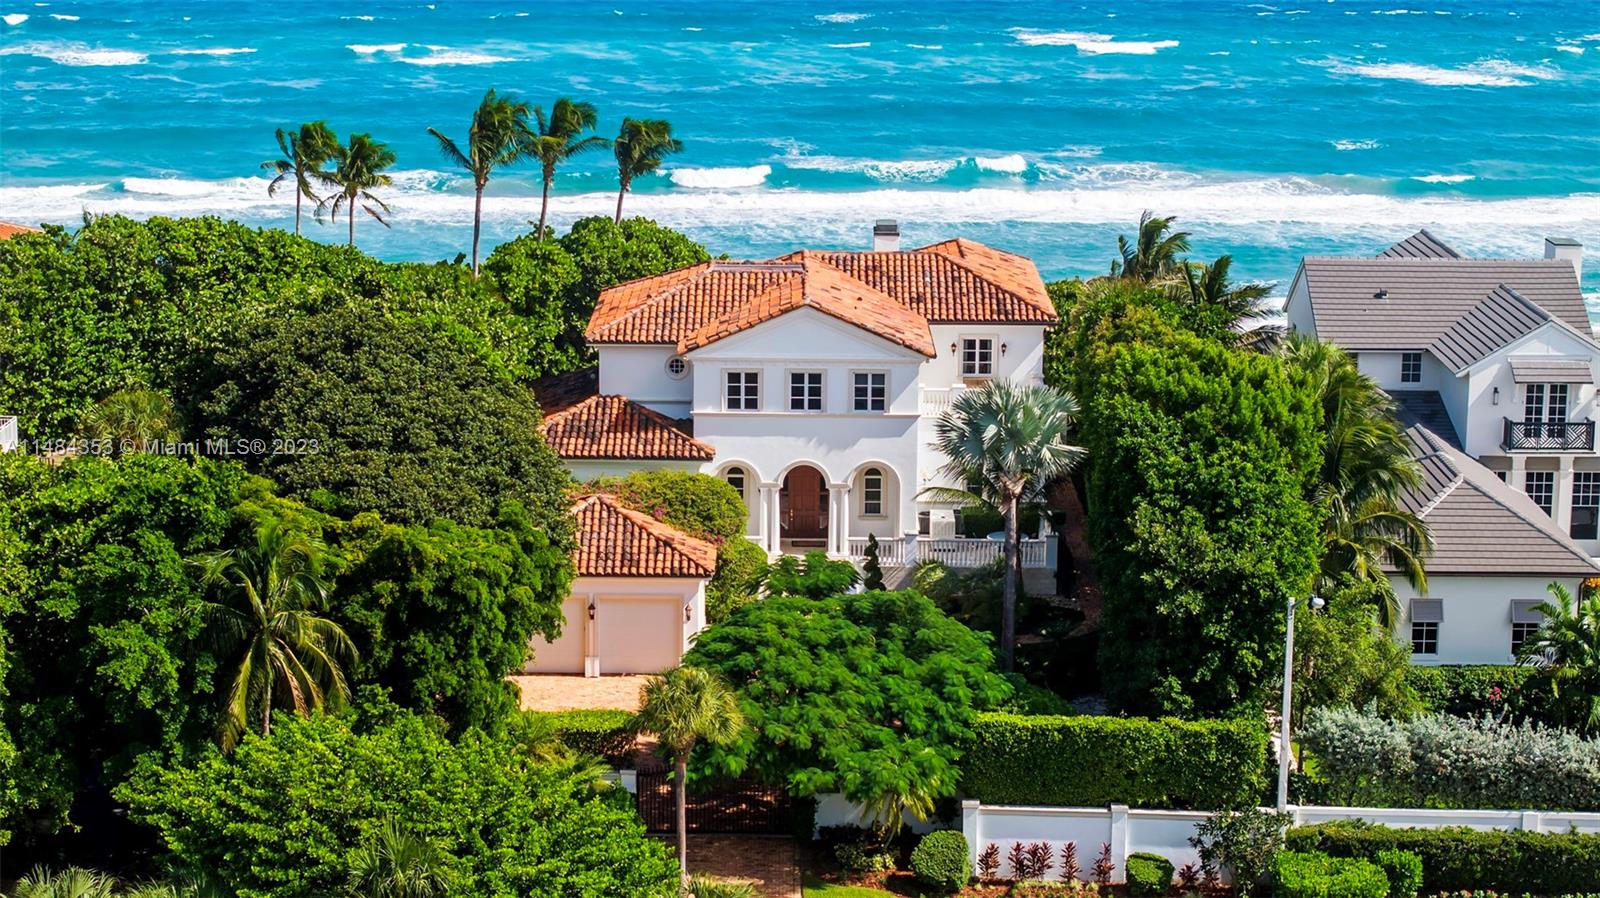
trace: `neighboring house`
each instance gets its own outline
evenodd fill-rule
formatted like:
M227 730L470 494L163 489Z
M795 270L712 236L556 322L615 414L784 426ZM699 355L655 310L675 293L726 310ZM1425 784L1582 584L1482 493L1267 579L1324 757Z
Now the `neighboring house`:
M705 627L705 588L716 567L716 547L622 504L611 495L593 494L579 498L572 510L576 523L575 579L562 609L566 625L555 641L533 640L534 659L524 670L531 673L600 675L654 673L677 666L692 637Z
M804 250L767 261L712 261L603 290L585 333L599 360L598 370L555 377L536 386L549 443L579 478L651 467L698 471L722 477L745 497L748 537L773 554L821 549L840 557L860 557L870 534L880 540L884 565L900 567L927 556L966 566L997 557L998 541L957 539L955 507L917 498L925 487L951 485L939 473L945 459L932 448L933 422L960 392L998 378L1041 384L1044 335L1057 316L1035 266L1025 258L960 239L902 252L894 222L878 222L872 252ZM1024 546L1025 563L1032 568L1051 565L1048 540L1037 539Z
M19 441L18 422L16 416L0 416L0 452L10 452L17 450Z
M1401 577L1391 578L1406 610L1401 636L1410 636L1416 660L1437 663L1503 663L1538 620L1530 607L1547 597L1546 584L1559 580L1574 589L1583 578L1600 574L1592 558L1600 553L1600 458L1595 448L1596 378L1600 373L1600 345L1595 342L1579 286L1582 246L1571 240L1547 239L1543 260L1467 260L1424 229L1374 258L1304 258L1291 286L1285 311L1290 327L1339 345L1355 357L1360 368L1395 398L1429 483L1408 501L1432 529L1436 550L1428 565L1430 595L1418 598Z
M0 221L0 240L5 240L19 234L28 233L36 233L41 232L39 228L16 224L8 222Z

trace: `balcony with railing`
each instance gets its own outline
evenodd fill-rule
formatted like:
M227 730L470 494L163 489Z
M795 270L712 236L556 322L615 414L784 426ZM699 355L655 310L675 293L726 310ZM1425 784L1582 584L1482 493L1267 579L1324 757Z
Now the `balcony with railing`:
M1503 448L1508 451L1529 452L1593 452L1595 447L1595 424L1594 420L1578 421L1520 421L1507 418L1504 423Z
M1005 548L1002 541L983 538L935 538L923 537L879 540L879 562L884 568L911 567L922 560L935 560L955 569L969 569L982 567L1002 557ZM1028 569L1053 569L1052 539L1033 538L1021 540L1022 567ZM868 538L852 536L849 540L850 555L857 560L865 557Z

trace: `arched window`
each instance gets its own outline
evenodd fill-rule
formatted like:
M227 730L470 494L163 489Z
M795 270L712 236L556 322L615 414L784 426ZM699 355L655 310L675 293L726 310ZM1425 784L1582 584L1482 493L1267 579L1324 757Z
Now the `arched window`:
M862 515L867 516L883 516L883 475L880 469L874 468L868 468L862 474Z
M745 491L747 475L744 469L738 466L735 466L728 469L725 473L724 478L727 483L737 491L742 499L745 495Z

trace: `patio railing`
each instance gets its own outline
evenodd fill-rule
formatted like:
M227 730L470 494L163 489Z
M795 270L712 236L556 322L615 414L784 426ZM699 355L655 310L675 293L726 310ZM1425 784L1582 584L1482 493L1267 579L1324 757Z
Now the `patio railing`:
M978 568L990 563L1003 556L1004 546L1002 541L979 538L942 538L918 537L914 540L887 538L879 541L879 561L884 568L913 566L921 560L935 560L953 568ZM1051 539L1023 539L1022 544L1022 564L1024 568L1048 569L1053 567L1050 549ZM866 555L867 537L851 537L849 549L852 557L859 559Z

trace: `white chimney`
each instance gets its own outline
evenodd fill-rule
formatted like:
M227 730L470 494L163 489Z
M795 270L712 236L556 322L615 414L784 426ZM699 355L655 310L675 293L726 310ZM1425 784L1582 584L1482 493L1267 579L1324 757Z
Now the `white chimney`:
M1544 259L1549 260L1560 260L1569 262L1573 267L1578 278L1582 282L1583 245L1576 240L1569 238L1547 237L1544 242Z
M898 252L900 248L900 234L897 221L888 219L881 219L876 221L873 230L873 252Z

